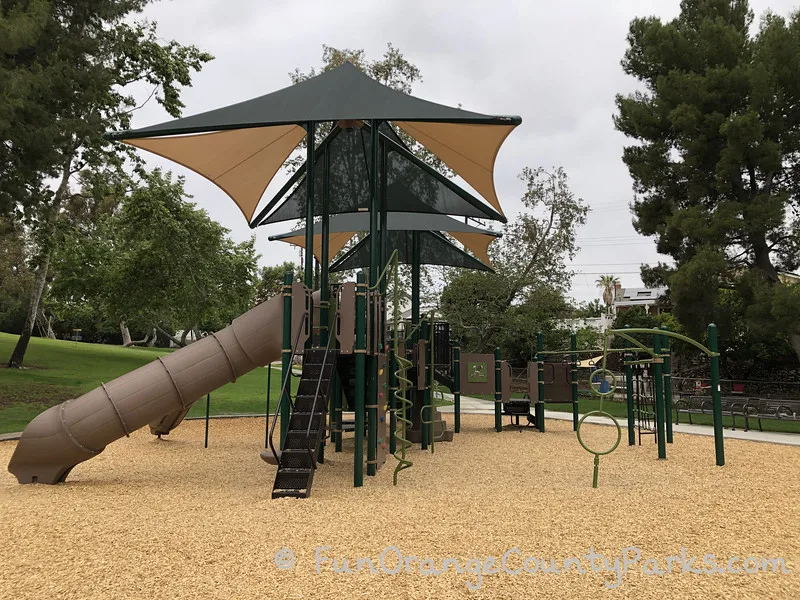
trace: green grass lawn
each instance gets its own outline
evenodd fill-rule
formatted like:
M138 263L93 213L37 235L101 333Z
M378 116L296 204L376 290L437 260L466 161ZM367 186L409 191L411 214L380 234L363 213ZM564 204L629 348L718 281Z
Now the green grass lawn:
M21 431L30 420L47 408L68 399L77 397L99 385L144 365L172 351L163 349L134 348L33 338L25 357L26 368L21 370L0 368L0 433ZM258 368L249 373L211 393L211 414L263 413L266 406L267 368ZM4 365L16 344L17 336L0 332L0 364ZM271 379L271 396L273 405L280 391L280 368L274 365ZM191 408L190 416L205 415L205 401L200 401ZM293 390L296 389L298 378L292 378Z

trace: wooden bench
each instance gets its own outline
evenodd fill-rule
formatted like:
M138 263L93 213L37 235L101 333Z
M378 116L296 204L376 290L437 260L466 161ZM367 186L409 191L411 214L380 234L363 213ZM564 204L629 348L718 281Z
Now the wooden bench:
M680 398L675 402L674 407L676 413L675 424L679 423L679 414L686 414L689 418L689 423L693 424L692 419L692 415L708 415L713 416L713 399L707 396L685 396ZM722 409L722 416L731 416L733 420L733 424L732 429L736 430L736 416L745 418L745 432L749 427L745 406L746 402L742 399L737 397L731 398L726 397L721 399Z
M749 419L755 418L758 423L759 430L763 431L761 419L773 420L796 421L800 421L800 400L774 399L765 399L751 398L749 402L744 405L746 428Z

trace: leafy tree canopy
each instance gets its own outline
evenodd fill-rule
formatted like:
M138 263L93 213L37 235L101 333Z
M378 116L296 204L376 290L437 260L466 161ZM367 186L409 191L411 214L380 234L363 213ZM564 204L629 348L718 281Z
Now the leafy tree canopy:
M75 226L65 232L64 240L54 258L52 296L64 302L88 302L101 308L108 318L125 322L141 330L153 327L217 330L253 305L257 265L253 239L237 245L227 237L228 231L186 200L182 179L172 180L170 174L155 170L121 199L118 209L98 219Z
M666 23L653 16L632 21L622 69L642 83L643 89L627 96L617 96L616 128L636 142L624 150L623 158L633 179L637 198L634 204L635 226L642 235L655 236L658 250L675 259L675 270L667 276L676 315L689 332L698 336L708 322L718 317L721 289L735 289L746 305L747 325L791 342L800 359L800 286L790 289L779 282L779 270L794 271L800 266L800 83L800 14L795 13L787 19L768 12L755 35L751 35L753 15L746 0L682 0L680 16Z

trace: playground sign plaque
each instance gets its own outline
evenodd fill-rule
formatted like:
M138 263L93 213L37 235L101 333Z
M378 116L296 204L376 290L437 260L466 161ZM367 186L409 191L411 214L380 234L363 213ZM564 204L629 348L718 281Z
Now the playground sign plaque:
M488 366L486 362L467 362L467 379L469 383L484 383L488 382Z
M465 368L460 369L460 377L461 393L466 395L475 394L481 395L494 394L495 378L495 363L493 354L461 353L461 363Z

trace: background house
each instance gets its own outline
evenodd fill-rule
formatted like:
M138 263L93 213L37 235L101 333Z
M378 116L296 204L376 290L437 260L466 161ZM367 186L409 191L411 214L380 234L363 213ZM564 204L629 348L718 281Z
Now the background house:
M615 317L621 311L629 310L631 307L639 306L643 307L646 313L656 315L662 312L661 307L657 305L658 300L665 295L667 291L667 287L649 288L623 288L618 285L615 290L615 295L612 304L612 311Z

